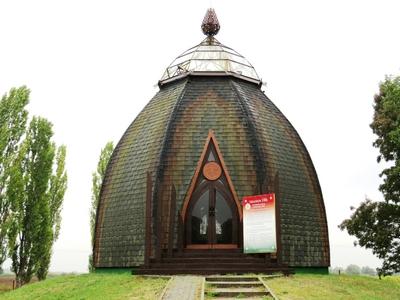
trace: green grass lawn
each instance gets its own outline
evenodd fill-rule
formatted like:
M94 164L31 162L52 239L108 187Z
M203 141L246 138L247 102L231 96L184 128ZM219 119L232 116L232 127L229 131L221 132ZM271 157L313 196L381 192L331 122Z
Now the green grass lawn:
M0 299L49 299L50 300L63 299L157 299L167 283L168 279L162 278L146 278L132 275L129 273L123 273L121 274L94 274L72 275L65 275L53 277L41 282L34 283L26 285L17 290L0 293Z
M9 285L1 284L0 282L0 298L2 294L10 290L10 286Z
M400 276L392 277L386 277L381 280L376 277L364 276L334 275L312 275L301 274L292 276L264 280L280 300L321 299L327 300L332 299L338 300L341 299L349 299L353 300L358 299L363 300L382 299L389 299L391 300L400 299Z
M63 275L52 277L42 282L32 283L13 291L5 291L0 286L0 299L71 299L143 299L147 300L157 299L164 288L168 280L164 278L154 278L133 276L129 273L97 273L93 274L73 275ZM360 299L364 300L377 299L381 300L388 299L392 300L400 299L400 277L387 277L381 280L376 277L337 275L312 275L300 274L295 276L265 279L266 283L281 300L320 299L326 300L333 299Z

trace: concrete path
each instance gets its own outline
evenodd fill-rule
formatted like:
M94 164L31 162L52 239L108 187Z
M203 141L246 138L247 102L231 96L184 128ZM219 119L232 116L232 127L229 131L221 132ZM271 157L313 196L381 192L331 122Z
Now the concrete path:
M168 283L167 289L161 299L164 300L193 300L200 299L202 285L203 281L203 277L199 276L173 276L172 280Z

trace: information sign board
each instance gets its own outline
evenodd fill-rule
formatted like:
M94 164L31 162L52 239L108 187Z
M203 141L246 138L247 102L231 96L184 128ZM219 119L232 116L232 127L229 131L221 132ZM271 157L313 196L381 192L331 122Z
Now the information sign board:
M243 231L244 253L274 253L277 251L276 234L275 205L275 194L267 194L244 197L242 202L243 210Z

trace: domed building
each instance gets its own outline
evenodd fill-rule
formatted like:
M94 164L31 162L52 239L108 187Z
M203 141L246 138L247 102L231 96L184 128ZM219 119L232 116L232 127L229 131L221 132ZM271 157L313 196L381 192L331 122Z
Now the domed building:
M132 268L138 273L232 273L304 270L326 272L330 263L329 243L326 216L321 188L310 156L299 135L282 113L261 90L262 82L252 65L236 51L220 43L215 37L220 28L215 11L209 8L201 27L206 37L201 43L178 56L165 71L159 83L159 91L130 125L117 145L109 162L103 183L97 215L93 255L95 268ZM244 253L242 197L275 193L276 250L268 253Z

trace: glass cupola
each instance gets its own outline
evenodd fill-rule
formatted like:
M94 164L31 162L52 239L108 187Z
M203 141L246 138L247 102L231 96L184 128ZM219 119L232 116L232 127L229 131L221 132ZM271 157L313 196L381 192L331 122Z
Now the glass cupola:
M187 50L177 57L166 69L160 81L161 84L189 75L232 75L247 80L252 81L257 83L261 83L261 81L252 65L248 62L246 58L234 50L220 43L214 36L218 33L220 26L214 9L209 9L206 14L202 24L202 31L207 37L199 44Z

